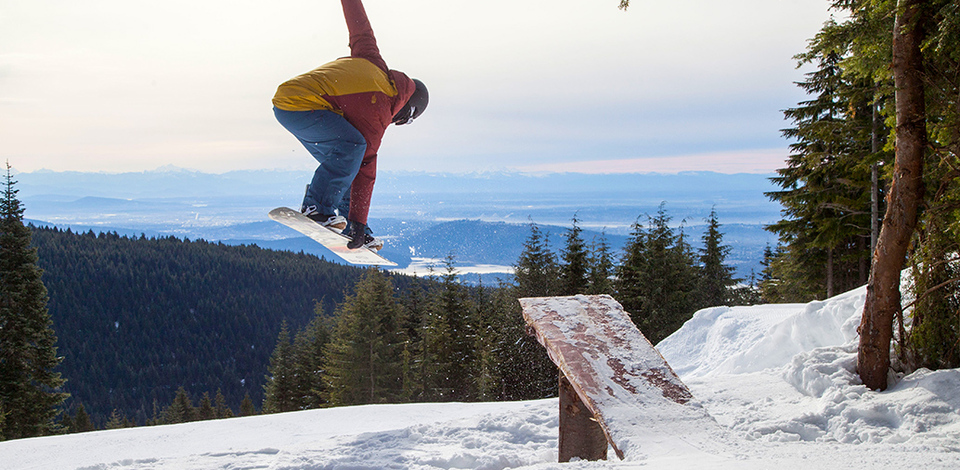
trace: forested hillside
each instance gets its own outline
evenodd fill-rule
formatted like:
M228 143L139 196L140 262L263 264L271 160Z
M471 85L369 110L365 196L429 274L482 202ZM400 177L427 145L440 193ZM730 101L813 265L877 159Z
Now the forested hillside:
M49 309L59 339L57 352L65 358L58 370L67 379L68 409L82 404L99 425L115 408L141 424L155 413L155 406L167 406L181 385L194 397L221 390L229 406L236 410L247 393L256 404L261 402L269 358L284 319L293 329L306 325L317 311L329 313L361 275L362 270L330 263L309 255L264 250L254 246L232 246L167 238L129 238L111 234L78 233L42 228L32 231L49 297ZM405 280L394 279L399 288Z

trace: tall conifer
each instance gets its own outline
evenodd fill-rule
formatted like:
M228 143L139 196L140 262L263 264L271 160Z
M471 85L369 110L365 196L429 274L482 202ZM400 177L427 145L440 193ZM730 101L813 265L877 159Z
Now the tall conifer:
M540 297L557 295L559 274L560 270L556 256L550 248L549 236L544 234L535 223L530 223L531 234L524 244L524 248L515 266L515 277L519 297Z
M56 341L52 320L47 309L47 293L41 278L42 272L38 266L37 249L31 246L31 230L23 225L23 209L17 195L10 165L8 162L3 194L0 204L0 410L4 412L3 426L0 430L0 439L13 439L45 435L56 430L55 418L58 413L58 408L68 395L60 390L65 381L55 369L63 358L57 356Z
M559 295L565 295L586 294L589 284L589 255L581 235L582 230L579 226L579 221L574 214L571 227L565 235L566 242L561 252L560 278Z
M285 319L282 323L276 346L271 356L268 371L267 381L264 387L264 398L262 409L264 413L275 413L299 410L299 401L294 363L294 349L290 339L290 332Z
M730 290L736 282L733 276L733 268L725 264L725 259L732 249L728 246L722 244L723 234L720 230L720 224L715 208L710 214L707 220L708 226L702 237L703 245L700 249L700 272L698 283L699 307L704 307L728 305L731 300Z
M400 396L402 387L401 350L398 323L400 309L398 300L394 296L392 282L377 268L369 268L357 285L355 294L346 298L338 310L336 327L325 352L328 394L330 403L336 405L346 405L397 402Z

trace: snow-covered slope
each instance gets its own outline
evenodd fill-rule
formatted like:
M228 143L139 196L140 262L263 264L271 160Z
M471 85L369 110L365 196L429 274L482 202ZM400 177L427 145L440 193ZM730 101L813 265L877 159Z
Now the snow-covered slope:
M854 373L857 326L865 292L859 289L819 303L705 309L699 312L683 328L657 346L703 406L721 424L708 441L689 442L680 424L661 423L662 436L644 435L638 452L625 461L557 463L557 400L510 403L389 405L339 408L195 423L0 442L0 467L7 469L200 469L225 468L318 469L408 468L412 469L499 468L555 469L635 468L652 469L779 469L887 468L960 469L960 370L917 371L881 394L865 390Z

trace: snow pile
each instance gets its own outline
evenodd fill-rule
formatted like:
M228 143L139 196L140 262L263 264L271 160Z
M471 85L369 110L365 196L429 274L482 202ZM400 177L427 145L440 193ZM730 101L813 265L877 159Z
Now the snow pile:
M772 305L748 307L719 307L700 311L679 331L659 344L658 348L699 398L719 395L705 405L716 418L748 439L767 441L803 441L851 444L903 444L898 450L923 450L960 451L960 374L959 370L931 371L921 370L902 379L884 393L869 392L856 374L857 331L867 290L863 287L828 300L796 305ZM775 390L781 397L770 396Z
M686 378L755 372L782 366L790 361L797 354L821 347L842 345L858 338L857 331L866 291L865 286L825 301L817 301L806 304L785 304L744 307L715 307L699 311L678 332L662 341L657 347L680 376Z
M901 379L885 393L868 392L855 374L856 330L866 291L859 289L819 303L705 309L697 313L683 328L657 346L692 392L698 404L714 418L723 432L692 435L681 416L659 416L656 433L645 432L649 425L637 422L637 450L625 461L591 462L557 463L558 410L556 400L504 403L383 405L351 407L0 442L0 466L4 469L175 469L250 468L318 470L323 469L591 469L656 469L701 468L718 470L884 468L960 469L960 370L919 371Z

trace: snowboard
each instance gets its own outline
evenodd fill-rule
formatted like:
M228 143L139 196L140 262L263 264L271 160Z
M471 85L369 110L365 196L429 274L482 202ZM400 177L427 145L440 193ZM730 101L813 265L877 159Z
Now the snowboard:
M347 249L347 244L351 239L333 230L320 225L296 210L285 207L279 207L268 212L270 218L307 236L319 243L350 264L364 265L397 266L397 264L384 258L371 249L362 247L357 249Z

